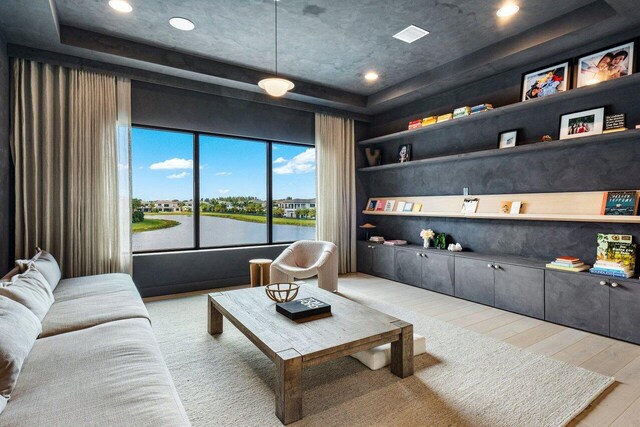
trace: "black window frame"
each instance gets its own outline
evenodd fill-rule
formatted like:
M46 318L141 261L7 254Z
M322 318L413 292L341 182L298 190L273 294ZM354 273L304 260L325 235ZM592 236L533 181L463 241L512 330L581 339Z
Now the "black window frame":
M137 251L132 250L133 255L178 252L199 251L219 249L230 249L250 247L262 247L291 244L295 241L283 241L273 242L273 155L273 144L296 146L300 147L315 148L315 144L268 139L202 131L132 123L131 128L135 128L193 134L193 207L194 227L193 246L188 248L162 249ZM200 241L200 136L206 136L259 142L266 145L266 187L266 208L267 243L261 243L215 246L201 246Z

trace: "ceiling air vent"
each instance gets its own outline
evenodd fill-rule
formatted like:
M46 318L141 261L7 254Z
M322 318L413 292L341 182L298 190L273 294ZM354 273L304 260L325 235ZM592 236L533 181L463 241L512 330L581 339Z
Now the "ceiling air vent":
M398 39L407 43L411 43L429 34L429 32L413 25L410 26L392 36L397 39Z

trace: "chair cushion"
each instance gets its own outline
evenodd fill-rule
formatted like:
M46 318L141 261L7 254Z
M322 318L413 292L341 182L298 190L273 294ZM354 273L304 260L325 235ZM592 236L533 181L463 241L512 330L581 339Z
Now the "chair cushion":
M391 363L391 344L384 344L352 355L352 357L358 360L372 370L377 370L383 368ZM416 334L413 335L414 342L414 356L422 354L426 352L426 341L424 337Z
M54 293L55 302L42 322L42 331L41 338L86 328L112 321L135 318L144 318L149 322L149 315L130 276L125 274L109 274L90 276L61 280Z
M29 354L41 329L40 322L34 314L24 306L4 296L0 296L0 413L2 413L13 392L25 359ZM0 416L0 424L4 421Z
M25 271L29 265L33 264L40 273L44 276L52 291L55 290L61 278L61 271L59 266L53 255L39 248L38 251L32 259L28 260L17 260L16 264L23 271Z
M157 344L149 322L144 319L129 319L109 323L86 329L37 340L29 356L25 362L11 399L0 419L0 424L14 427L99 426L188 426L189 423Z
M46 280L42 274L31 264L26 272L13 276L11 282L5 282L0 285L0 295L7 297L23 305L33 312L40 321L45 317L51 306L54 301L54 297Z

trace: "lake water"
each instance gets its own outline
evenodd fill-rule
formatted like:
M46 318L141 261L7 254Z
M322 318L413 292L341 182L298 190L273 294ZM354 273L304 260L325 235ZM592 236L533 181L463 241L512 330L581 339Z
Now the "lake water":
M201 216L200 220L201 228L200 247L227 246L257 244L264 244L267 240L267 224L254 223L230 219L208 216ZM183 215L144 215L149 219L166 219L181 222L178 226L165 229L135 233L132 236L133 251L149 251L167 249L181 249L193 247L193 229L194 225L193 216ZM308 239L315 239L315 228L291 225L273 225L273 242L285 242Z

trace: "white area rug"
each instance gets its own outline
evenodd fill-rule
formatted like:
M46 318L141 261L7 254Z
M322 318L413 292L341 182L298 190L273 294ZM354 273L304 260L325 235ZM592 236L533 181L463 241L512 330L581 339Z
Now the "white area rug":
M387 304L380 304L352 292L349 297L413 324L415 332L427 338L427 353L415 358L415 376L402 380L391 374L388 367L374 372L349 357L307 370L303 374L303 419L294 425L307 426L561 426L568 423L613 382L611 378L538 355L438 320ZM147 303L157 338L189 417L194 426L281 426L274 413L274 364L225 319L225 333L213 338L206 331L206 295Z

